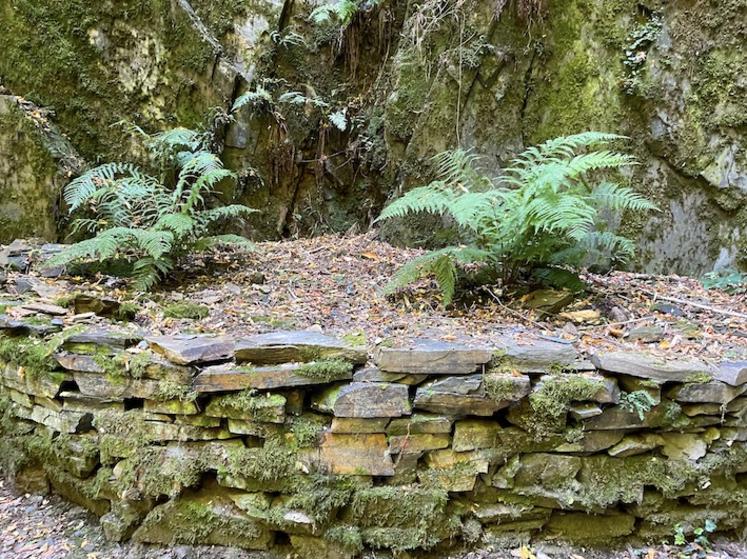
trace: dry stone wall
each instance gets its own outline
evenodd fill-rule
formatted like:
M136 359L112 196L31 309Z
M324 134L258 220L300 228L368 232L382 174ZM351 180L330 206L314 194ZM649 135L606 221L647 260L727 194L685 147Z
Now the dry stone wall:
M641 353L611 352L582 355L571 345L541 338L507 337L498 347L472 347L427 340L402 341L402 347L378 347L375 353L314 331L278 332L239 338L198 334L155 336L120 322L63 328L59 307L37 304L33 310L49 319L0 317L1 400L0 457L5 474L25 491L54 491L98 514L107 538L161 544L220 544L312 558L354 558L367 549L433 554L450 549L549 537L607 545L622 537L656 541L671 534L676 523L689 533L711 519L723 531L743 531L747 515L747 362L726 362L718 366L695 360L659 360Z

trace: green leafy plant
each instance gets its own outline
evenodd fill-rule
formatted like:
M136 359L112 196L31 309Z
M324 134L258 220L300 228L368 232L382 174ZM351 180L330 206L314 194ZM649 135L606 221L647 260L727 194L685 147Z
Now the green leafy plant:
M699 559L707 557L707 553L712 549L712 545L709 536L717 530L717 525L712 519L706 519L703 526L693 529L694 541L689 541L684 527L680 524L675 525L674 530L674 545L682 548L683 553L679 553L679 557L687 558L691 559L695 558Z
M636 164L632 156L604 149L593 150L624 138L616 135L596 132L585 133L554 139L524 151L500 177L491 178L477 170L478 157L469 151L459 150L441 153L434 158L438 179L425 186L415 188L386 207L377 220L386 220L423 212L449 216L458 228L463 244L430 252L408 263L397 272L387 287L389 293L422 277L434 276L443 294L445 305L451 301L456 287L458 267L477 262L500 274L506 282L515 281L521 272L547 268L578 267L608 258L621 262L632 256L635 249L634 242L609 230L604 219L605 212L646 211L655 209L654 205L641 195L608 179L609 171Z
M721 290L734 294L743 294L747 293L747 273L732 269L728 269L717 272L711 272L704 275L701 281L704 288L710 290L714 289Z
M625 410L632 413L636 413L640 420L643 421L646 413L650 412L653 407L656 403L655 399L646 391L635 391L630 393L623 393L620 398L620 406Z
M68 184L64 190L64 198L71 214L82 213L88 215L72 221L74 234L84 232L95 236L71 245L50 261L51 265L66 265L72 263L98 262L105 265L123 261L128 264L137 289L148 290L173 270L186 255L218 245L251 245L246 238L235 235L214 235L211 230L220 222L240 219L255 211L243 205L231 205L208 208L207 198L221 181L234 179L234 174L223 167L219 157L208 150L209 139L207 135L183 128L178 128L147 137L146 145L160 172L160 177L151 176L131 163L108 163L90 170Z
M310 16L311 21L316 24L324 24L333 21L339 24L342 30L348 27L359 10L363 2L360 0L337 0L335 3L322 5L313 10Z

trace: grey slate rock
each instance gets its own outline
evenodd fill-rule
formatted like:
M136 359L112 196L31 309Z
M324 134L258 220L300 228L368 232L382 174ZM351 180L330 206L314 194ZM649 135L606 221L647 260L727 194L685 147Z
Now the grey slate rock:
M418 387L414 402L414 408L437 413L460 416L468 415L481 416L490 416L498 410L506 407L511 403L507 401L498 402L487 396L482 381L482 375L469 375L461 377L448 377L427 383Z
M559 367L571 369L589 369L588 365L584 366L584 362L573 345L549 340L537 339L529 343L520 342L515 337L505 337L496 349L503 354L500 361L523 373L543 373Z
M147 342L152 350L162 355L172 362L181 365L186 365L224 361L234 357L235 341L231 338L219 336L199 335L177 335L175 336L163 336L147 338Z
M733 386L740 386L747 383L747 361L731 361L720 364L714 378L715 379Z
M704 362L697 360L671 359L662 359L639 352L625 351L598 353L591 356L592 363L599 369L610 372L665 382L671 381L684 382L690 377L706 374L712 377L716 374L716 369Z
M316 332L306 331L279 331L240 339L236 341L235 355L238 362L249 362L255 364L274 364L290 362L303 362L324 359L343 359L358 364L366 363L368 353L364 347L353 347L336 338Z
M475 372L483 365L489 362L493 355L493 351L486 348L472 348L462 345L447 343L438 341L421 339L416 341L408 347L400 348L379 348L375 359L379 367L383 372L440 375L467 375Z
M80 333L68 338L66 344L89 344L108 347L116 349L124 349L136 344L143 339L143 333L138 331L109 327L93 326Z
M350 418L375 418L398 417L411 414L411 407L407 385L388 383L358 383L354 382L349 384L329 390L322 398L323 403L318 408L332 411L335 417Z
M194 381L194 388L199 393L231 391L250 389L257 389L261 390L313 385L330 383L335 381L348 380L352 378L352 373L348 372L329 378L317 378L302 374L304 364L296 363L285 363L280 365L245 368L232 364L217 365L205 368L197 376Z
M717 381L703 383L691 383L675 387L668 391L667 396L672 399L682 402L691 403L708 403L727 404L736 398L747 390L747 386L734 387Z

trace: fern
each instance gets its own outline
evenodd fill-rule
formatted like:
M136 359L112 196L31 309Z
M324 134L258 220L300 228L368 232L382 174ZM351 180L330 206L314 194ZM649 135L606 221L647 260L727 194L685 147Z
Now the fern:
M51 261L58 266L73 263L99 262L105 265L118 261L130 262L135 288L149 290L175 269L181 259L192 252L224 244L243 244L246 248L250 244L245 238L232 235L211 235L211 229L218 222L241 219L255 211L243 205L236 205L206 209L207 200L220 182L234 179L233 173L225 169L217 156L206 149L207 136L191 130L179 128L148 137L147 145L154 159L163 165L161 175L175 177L171 185L145 173L132 164L110 163L94 168L69 183L63 191L71 213L88 213L91 217L81 217L72 223L74 233L94 233L94 237L71 245Z
M387 293L425 276L434 276L447 305L454 295L460 264L479 262L503 275L506 281L515 280L520 272L541 269L560 269L609 260L621 262L633 256L636 247L631 240L606 230L602 216L604 210L619 212L641 212L655 210L656 206L640 194L607 179L611 171L636 164L631 156L605 149L610 143L622 140L621 136L596 131L553 139L527 149L515 158L501 176L494 178L487 177L477 169L478 158L474 153L460 149L439 154L433 160L438 179L429 184L413 189L387 206L377 220L402 218L412 214L429 213L451 217L467 246L452 247L428 253L403 266L390 281ZM563 275L554 272L546 277Z

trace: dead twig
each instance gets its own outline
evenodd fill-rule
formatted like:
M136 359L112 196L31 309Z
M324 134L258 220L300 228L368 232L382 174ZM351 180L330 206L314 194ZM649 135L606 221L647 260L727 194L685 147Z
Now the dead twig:
M690 301L689 300L666 296L661 295L650 291L643 290L641 292L650 297L668 302L690 306L696 308L717 314L739 318L747 321L747 314L741 313Z
M546 327L517 311L507 306L501 301L499 297L492 292L493 291L486 287L484 288L487 292L498 304L502 308L514 316L521 319L542 330L546 330Z

